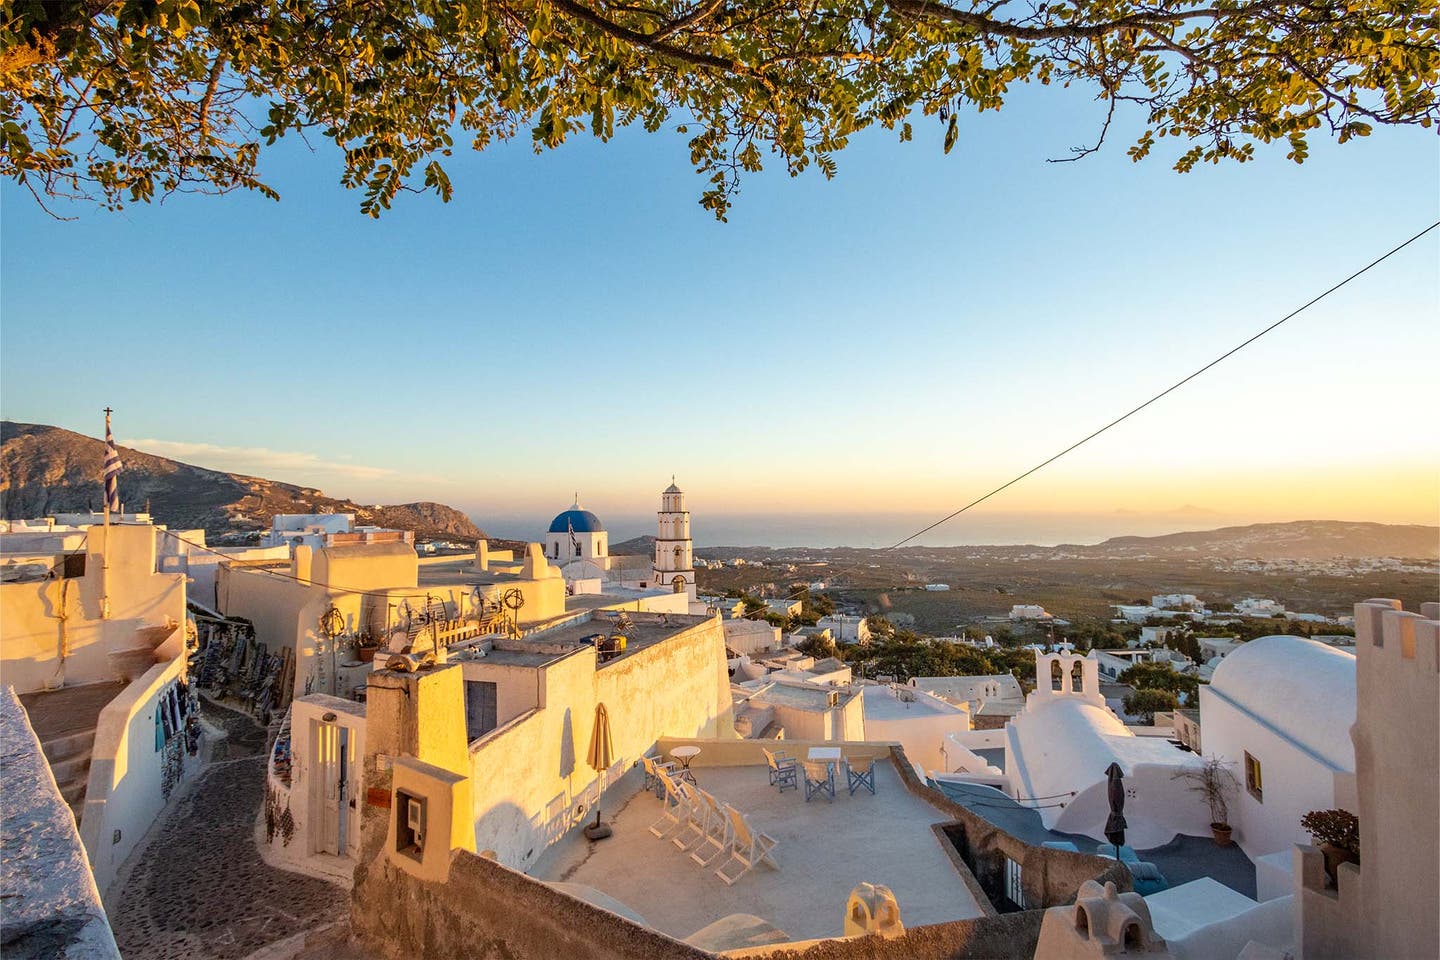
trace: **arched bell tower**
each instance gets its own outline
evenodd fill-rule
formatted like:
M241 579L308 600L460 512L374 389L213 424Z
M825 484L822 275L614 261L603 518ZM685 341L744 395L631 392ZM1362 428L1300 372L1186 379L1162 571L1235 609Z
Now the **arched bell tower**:
M674 484L672 476L672 484L662 492L661 510L657 512L658 526L653 569L653 585L658 588L668 587L677 593L685 593L692 602L696 600L696 587L693 563L693 546L690 533L690 516L685 507L684 493Z

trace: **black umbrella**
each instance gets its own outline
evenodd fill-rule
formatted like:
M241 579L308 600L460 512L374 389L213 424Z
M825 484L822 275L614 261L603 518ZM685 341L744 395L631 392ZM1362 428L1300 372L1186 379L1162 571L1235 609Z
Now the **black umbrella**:
M1120 860L1120 848L1124 843L1127 824L1123 814L1125 795L1122 770L1117 764L1112 762L1105 771L1107 779L1107 790L1110 812L1105 825L1104 833L1107 840L1116 846L1116 860Z

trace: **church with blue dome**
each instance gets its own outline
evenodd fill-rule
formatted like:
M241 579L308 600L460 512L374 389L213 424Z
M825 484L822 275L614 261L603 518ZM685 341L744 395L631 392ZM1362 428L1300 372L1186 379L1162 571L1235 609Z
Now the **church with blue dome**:
M581 507L578 492L572 505L553 519L546 534L545 549L547 558L561 565L575 561L593 561L608 556L608 535L601 520L592 512ZM605 569L605 564L599 564L601 569Z
M606 584L641 590L663 589L687 595L692 602L697 598L689 515L683 493L673 481L661 494L661 508L657 513L657 537L653 557L613 556L609 553L608 534L599 516L581 506L578 492L570 507L555 516L546 532L544 548L546 558L560 568L569 589L575 592L598 592Z

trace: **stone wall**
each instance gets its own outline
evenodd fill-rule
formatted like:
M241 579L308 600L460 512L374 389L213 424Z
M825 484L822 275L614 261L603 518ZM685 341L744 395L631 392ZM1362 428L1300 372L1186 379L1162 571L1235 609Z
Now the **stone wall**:
M695 960L712 956L663 934L583 902L487 858L464 851L454 851L445 883L428 883L398 869L383 855L357 869L352 924L354 936L386 957L503 957L509 960L551 960L558 957L584 957L588 960Z
M763 958L767 960L922 960L964 960L970 958L989 960L1032 960L1044 910L1023 912L910 928L901 937L890 939L873 936L806 941L726 953L725 957Z
M4 776L3 820L0 824L0 842L5 852L0 861L0 892L4 905L0 912L0 954L17 957L83 956L92 960L119 960L119 954L72 816L61 795L34 732L11 686L0 691L0 767Z

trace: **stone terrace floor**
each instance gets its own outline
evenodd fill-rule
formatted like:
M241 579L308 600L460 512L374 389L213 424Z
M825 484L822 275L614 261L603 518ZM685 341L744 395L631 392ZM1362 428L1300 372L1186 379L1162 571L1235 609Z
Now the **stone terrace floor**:
M1256 880L1253 864L1237 844L1223 848L1209 838L1178 835L1160 847L1135 851L1141 860L1155 864L1172 887L1207 876L1253 900L1256 896ZM1050 831L1044 826L1038 811L1026 807L992 789L948 782L939 787L946 795L1017 838L1034 845L1049 841L1071 841L1083 852L1094 853L1099 842L1086 836Z
M640 915L648 925L682 940L727 914L746 913L765 918L794 940L842 936L847 898L854 886L866 881L891 887L906 927L981 916L982 911L931 826L950 818L907 790L889 761L876 764L877 795L847 793L842 770L833 803L818 797L807 804L801 790L787 790L782 797L769 784L765 767L696 767L698 785L747 815L754 827L780 841L774 852L779 871L761 864L728 888L713 872L722 860L702 869L669 841L655 838L647 829L661 814L661 800L641 790L638 772L632 771L607 791L601 808L614 829L613 837L593 843L574 830L549 850L530 872L538 879L583 884L597 889Z

